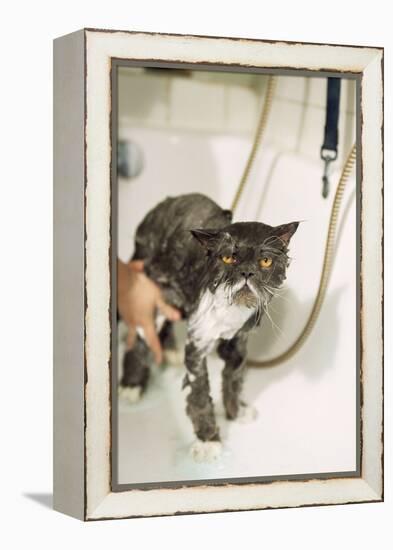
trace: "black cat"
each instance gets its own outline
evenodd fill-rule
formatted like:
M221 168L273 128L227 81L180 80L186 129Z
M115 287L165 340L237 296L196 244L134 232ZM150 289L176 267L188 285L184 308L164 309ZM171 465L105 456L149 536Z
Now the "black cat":
M134 259L144 259L146 274L160 286L167 301L180 309L184 318L188 319L188 334L185 351L186 375L182 386L190 389L187 399L187 413L192 421L197 440L191 451L197 460L212 460L220 453L220 438L210 394L206 358L218 342L218 355L226 362L223 371L223 402L228 420L237 418L245 405L240 398L245 368L248 333L260 320L275 292L285 280L288 263L288 243L298 227L298 221L274 227L258 222L231 223L231 212L222 209L208 197L198 194L189 194L164 200L146 215L136 232ZM132 350L126 351L121 387L142 391L147 384L152 355L140 333ZM161 338L167 341L171 336L167 321L161 329Z

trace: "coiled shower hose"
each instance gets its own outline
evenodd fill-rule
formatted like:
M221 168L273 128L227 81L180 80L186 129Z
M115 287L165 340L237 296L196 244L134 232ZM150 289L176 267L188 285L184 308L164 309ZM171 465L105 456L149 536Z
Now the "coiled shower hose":
M289 348L277 356L270 359L260 361L252 359L247 360L247 364L252 367L272 367L288 360L296 354L303 345L312 331L319 316L326 294L334 260L338 219L345 188L356 160L356 144L354 144L346 160L336 191L331 211L328 230L325 247L324 258L318 290L311 311L303 328L296 340L291 344ZM232 204L232 210L235 211L246 185L264 134L272 105L276 81L275 76L270 76L268 80L267 89L253 144Z

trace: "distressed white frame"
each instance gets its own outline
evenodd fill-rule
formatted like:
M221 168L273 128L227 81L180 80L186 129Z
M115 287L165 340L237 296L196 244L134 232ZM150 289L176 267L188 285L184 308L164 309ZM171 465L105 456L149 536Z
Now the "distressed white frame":
M378 501L383 500L383 404L382 311L383 285L382 273L383 165L383 50L378 48L275 42L254 40L104 31L87 29L69 37L83 34L83 50L80 55L85 55L85 176L80 185L85 185L85 340L84 344L85 384L83 413L74 429L83 431L84 469L79 474L83 489L77 500L61 480L61 470L55 478L55 501L58 509L86 520L229 510L240 510ZM362 388L361 405L361 477L250 483L213 487L206 485L179 488L139 489L111 492L110 339L110 299L111 287L110 266L111 160L110 137L111 81L111 58L176 62L222 64L280 69L301 69L361 73L361 250L361 318L362 342L361 365ZM67 37L63 37L58 44L67 49ZM55 451L55 457L65 451L59 447ZM61 432L62 424L60 419L57 424Z

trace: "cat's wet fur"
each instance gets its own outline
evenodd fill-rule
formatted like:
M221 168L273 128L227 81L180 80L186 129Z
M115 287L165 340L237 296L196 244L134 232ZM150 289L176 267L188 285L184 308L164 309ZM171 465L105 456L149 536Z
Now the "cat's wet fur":
M217 343L217 353L225 362L222 387L225 412L228 419L236 419L242 406L241 395L245 369L248 332L259 322L275 292L284 283L288 263L288 243L298 227L297 221L275 227L256 222L231 223L231 212L222 209L212 200L202 194L189 194L164 200L146 215L136 232L134 259L144 260L146 274L160 286L167 302L177 307L188 322L188 333L185 351L186 374L182 386L188 390L186 411L192 422L197 438L203 442L219 441L220 437L210 393L207 366L207 356ZM139 336L132 350L127 351L124 358L121 385L145 389L153 356L142 338ZM159 334L164 346L168 338L168 322ZM269 268L260 267L262 258L271 258L273 264ZM230 257L230 264L223 261Z

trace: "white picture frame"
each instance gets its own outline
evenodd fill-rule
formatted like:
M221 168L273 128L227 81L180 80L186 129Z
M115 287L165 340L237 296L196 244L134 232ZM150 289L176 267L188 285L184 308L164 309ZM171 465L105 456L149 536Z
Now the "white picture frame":
M237 510L246 510L379 501L383 500L383 220L383 49L367 47L279 42L256 40L84 29L55 40L54 47L54 206L55 222L54 245L55 278L54 383L54 509L83 520L92 520ZM111 68L115 60L132 60L140 64L201 65L247 71L253 69L267 72L304 71L357 75L360 93L360 124L358 150L360 229L360 332L361 346L359 422L360 450L359 472L355 476L307 479L284 479L268 482L205 484L168 488L112 490L111 357L113 314L113 284L111 266L114 256L111 232L113 211L111 197L111 97L112 91Z

